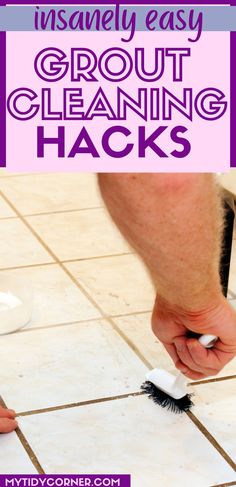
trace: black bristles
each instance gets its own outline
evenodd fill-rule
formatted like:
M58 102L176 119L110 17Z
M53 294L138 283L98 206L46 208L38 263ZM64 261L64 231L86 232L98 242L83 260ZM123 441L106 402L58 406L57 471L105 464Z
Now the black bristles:
M187 394L183 397L179 399L175 399L170 396L166 393L156 387L153 383L147 381L141 386L141 390L151 399L157 404L164 408L166 408L171 411L176 413L180 413L184 412L189 411L193 404L191 398L192 394Z

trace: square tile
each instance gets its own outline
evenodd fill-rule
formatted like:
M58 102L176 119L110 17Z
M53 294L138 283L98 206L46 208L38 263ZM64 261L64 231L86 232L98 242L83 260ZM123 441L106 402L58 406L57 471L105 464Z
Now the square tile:
M37 415L19 418L19 422L23 432L30 443L46 473L97 473L130 473L133 487L167 486L196 487L207 487L215 482L230 481L236 479L236 474L186 415L175 415L160 408L145 397L132 397L124 399L111 401Z
M0 439L1 450L0 467L0 474L38 474L30 459L23 447L15 432L8 434L1 434Z
M28 285L32 291L33 295L33 314L30 322L25 329L44 326L54 325L97 318L102 316L61 268L55 264L19 269L0 272L0 283L1 281L1 275L23 279Z
M0 199L0 219L5 218L12 217L16 217L16 214L11 208L5 201L1 196Z
M95 174L79 173L56 173L54 174L46 174L24 175L7 178L2 178L0 182L0 188L7 197L17 208L23 214L35 214L49 212L71 210L104 206L97 186Z
M147 314L127 316L117 318L113 318L113 320L122 332L133 344L136 349L138 349L145 359L150 363L153 368L159 367L169 371L170 372L176 374L177 372L171 359L161 343L155 336L151 329L151 314ZM236 375L236 356L232 361L228 363L216 377L224 377L234 375Z
M53 259L25 225L18 219L10 219L8 220L0 220L0 235L2 236L0 244L0 267L1 269L19 266L38 264L52 262Z
M35 330L30 333L18 333L0 337L1 375L1 394L6 404L17 411L31 410L129 393L139 390L147 369L135 354L106 321L96 321L40 330Z
M93 259L86 261L69 263L65 265L69 270L102 308L108 315L117 315L142 311L149 311L152 309L155 297L154 289L147 271L140 259L135 255L125 255L98 259Z
M213 436L220 445L236 463L236 417L235 413L236 409L236 379L229 379L216 382L202 384L194 386L195 400L194 398L195 406L193 412Z
M107 255L127 253L131 251L128 245L112 222L104 208L97 209L46 215L28 217L27 220L41 237L58 257L61 261L70 260L82 259Z

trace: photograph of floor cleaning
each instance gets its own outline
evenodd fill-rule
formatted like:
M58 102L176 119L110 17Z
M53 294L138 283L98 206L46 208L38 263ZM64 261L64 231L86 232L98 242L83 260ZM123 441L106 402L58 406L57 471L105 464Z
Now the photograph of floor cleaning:
M194 406L189 413L175 414L154 404L140 389L148 371L157 366L176 374L173 362L151 331L150 320L155 294L153 286L144 265L120 234L108 215L98 190L95 174L12 174L2 171L0 175L0 279L21 280L26 289L33 295L32 318L26 327L13 333L0 335L0 404L16 410L19 427L14 433L0 435L0 474L31 474L131 473L132 487L213 487L236 485L236 359L232 360L217 376L192 384L189 388L194 394ZM236 308L236 239L233 240L228 299ZM228 193L234 193L234 189L227 187Z

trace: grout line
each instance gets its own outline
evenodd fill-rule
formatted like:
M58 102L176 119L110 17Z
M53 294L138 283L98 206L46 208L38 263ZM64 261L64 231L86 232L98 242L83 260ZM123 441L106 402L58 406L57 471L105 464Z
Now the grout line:
M39 474L45 474L45 473L36 456L30 445L19 427L17 427L15 431L16 434L23 447L30 459L32 463L36 469ZM0 395L0 404L5 408L7 407L2 397Z
M236 481L232 481L234 482L231 482L227 483L229 482L222 484L217 484L216 486L216 484L209 487L227 487L234 486L236 485Z
M125 312L125 314L121 314L109 315L113 318L111 319L122 318L123 318L131 316L141 315L150 314L152 313L152 310L143 310L145 311L141 311L131 312L129 313Z
M57 210L48 211L36 213L32 213L26 214L28 213L22 213L22 216L27 217L36 217L41 216L54 215L66 213L72 213L85 211L96 210L104 209L104 206L96 206L94 207L75 208L71 209Z
M4 271L32 268L36 267L53 265L61 263L63 264L80 262L85 261L103 259L115 257L119 257L127 255L133 255L131 251L126 253L114 254L106 255L91 257L80 258L76 259L66 260L60 261L59 258L57 263L57 261L40 263L32 264L27 265L27 264L11 267L4 267L0 268L0 272L4 272ZM148 310L147 311L135 312L136 313L134 314L139 314L148 312L152 312ZM128 313L124 315L128 316L133 314L135 313ZM122 315L113 315L116 317L125 316L121 314Z
M219 382L221 381L233 379L236 379L236 375L229 375L231 376L218 377L210 379L206 379L206 380L190 382L189 385L193 386L198 385L209 383Z
M17 219L17 217L13 215L14 216L10 216L0 217L0 222L3 221L8 220Z
M25 450L34 466L39 474L45 474L45 472L42 467L37 458L37 457L31 447L26 438L22 432L19 427L15 430L15 431Z
M211 434L198 419L191 411L186 412L186 413L190 419L206 438L206 439L210 441L210 442L218 452L230 466L236 473L236 464Z
M78 319L74 321L60 323L48 325L37 326L29 328L26 327L18 330L18 331L12 333L18 333L16 334L23 333L32 332L37 330L38 331L46 329L56 328L78 324L78 325L86 323L101 321L105 320L104 319L101 315L100 317L90 318L85 319L81 320Z
M115 254L99 256L82 258L78 259L72 259L60 261L60 259L57 259L57 261L41 263L29 264L30 265L25 264L17 266L0 268L0 272L4 272L5 271L31 268L45 266L55 265L60 263L65 264L70 263L74 263L84 261L100 259L107 258L118 257L126 255L134 255L131 251L126 253ZM152 312L148 310L147 311L135 312L136 313L135 314L139 314L148 312ZM128 316L134 314L135 313L124 313ZM122 315L115 315L115 317L124 316L124 315L120 314Z
M4 199L5 201L16 214L17 215L5 217L0 218L0 222L2 220L9 220L7 219L14 220L19 220L20 217L19 217L16 209L12 209L14 208L10 202L11 201L6 200L4 195L1 191L0 189L0 193L3 200Z
M21 412L17 413L16 417L22 417L51 412L80 407L88 405L95 404L112 401L124 399L130 397L134 397L144 395L145 393L141 391L138 391L138 392L122 394L117 396L112 396L101 398L84 401L73 403L56 406L49 407L36 410L26 411Z
M1 174L0 172L0 181L3 177L5 179L10 177L11 178L15 177L15 178L27 176L41 175L42 173L42 172L40 173L34 172L36 173L28 173L30 172L23 173L25 172L19 173L17 174L8 172L7 174ZM46 175L49 174L51 173L43 173L44 174Z
M128 346L132 349L148 368L152 369L151 365L134 346L120 330L117 325L113 322L111 317L108 317L100 306L93 298L83 286L78 282L74 276L58 258L50 248L31 226L30 224L21 214L0 190L0 193L5 200L26 226L33 234L41 244L47 251L55 261L64 271L81 291L95 307L101 314L111 325L116 332L124 339ZM209 441L225 459L230 466L236 471L236 467L234 462L220 446L199 420L190 412L187 412L189 417ZM140 395L141 391L137 394ZM130 395L128 393L127 397Z
M47 262L43 263L40 263L25 265L10 267L0 268L0 272L8 271L21 270L25 268L25 269L34 268L36 267L56 265L56 262Z
M135 253L131 251L128 252L118 253L114 254L102 255L98 256L86 257L74 259L62 260L59 262L62 264L74 263L84 261L94 260L111 258L115 257L119 257L128 255L132 255Z

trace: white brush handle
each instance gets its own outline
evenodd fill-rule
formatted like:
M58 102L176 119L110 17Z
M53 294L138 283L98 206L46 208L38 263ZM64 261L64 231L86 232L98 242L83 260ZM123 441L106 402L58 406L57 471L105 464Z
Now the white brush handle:
M206 348L212 348L217 340L218 340L218 337L214 335L206 334L207 335L202 335L198 340L200 344L204 346Z

